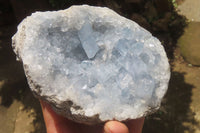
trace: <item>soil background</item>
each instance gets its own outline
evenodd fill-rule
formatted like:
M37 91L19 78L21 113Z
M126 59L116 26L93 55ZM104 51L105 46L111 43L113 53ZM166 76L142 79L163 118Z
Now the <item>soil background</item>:
M194 19L199 9L193 9L191 13L187 13L191 11L189 7L193 3L198 3L199 0L191 0L191 2L187 3L189 0L177 0L176 3L165 0L90 0L62 0L58 1L50 0L28 0L30 1L22 0L0 0L0 133L45 133L46 131L39 102L31 93L25 77L22 64L16 60L16 56L13 52L11 45L11 38L17 30L17 26L22 19L26 16L37 10L43 11L48 10L54 10L63 9L75 4L85 4L102 6L106 6L114 10L121 15L133 20L148 30L161 41L167 53L171 67L171 77L168 90L162 102L161 108L155 113L147 117L144 124L143 133L200 133L200 66L195 66L185 61L181 55L180 49L177 45L178 40L184 33L185 27L192 21L190 18Z

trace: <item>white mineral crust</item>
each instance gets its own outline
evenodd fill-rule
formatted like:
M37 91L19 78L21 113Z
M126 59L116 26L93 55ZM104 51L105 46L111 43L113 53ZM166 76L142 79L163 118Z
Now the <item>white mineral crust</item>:
M159 108L162 99L168 87L168 82L170 77L169 64L163 47L158 39L154 37L147 31L134 22L119 15L113 11L107 8L83 5L81 6L73 6L66 10L41 12L34 13L23 20L18 27L18 31L12 38L14 50L18 57L23 63L30 87L37 97L47 101L57 113L61 114L66 117L75 121L84 123L93 124L113 119L121 121L132 119L139 118L153 112Z

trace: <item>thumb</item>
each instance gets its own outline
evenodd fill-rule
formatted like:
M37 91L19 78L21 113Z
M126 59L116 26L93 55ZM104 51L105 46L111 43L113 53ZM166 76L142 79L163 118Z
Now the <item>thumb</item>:
M129 131L126 125L120 122L116 121L111 121L107 122L104 126L104 133L129 133Z

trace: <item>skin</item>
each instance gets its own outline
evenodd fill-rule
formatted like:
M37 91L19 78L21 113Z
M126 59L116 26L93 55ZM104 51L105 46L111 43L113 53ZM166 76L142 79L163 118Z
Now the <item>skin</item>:
M125 123L120 122L116 121L109 121L104 124L94 125L93 126L76 123L65 118L61 116L56 114L51 108L50 105L43 101L40 101L42 107L43 115L46 127L47 133L141 133L144 122L144 118L137 119L135 120L131 120Z

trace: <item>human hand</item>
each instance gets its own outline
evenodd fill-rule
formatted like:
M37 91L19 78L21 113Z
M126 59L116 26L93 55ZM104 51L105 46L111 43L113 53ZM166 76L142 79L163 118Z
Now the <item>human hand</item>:
M43 115L46 127L47 133L141 133L144 121L144 118L134 120L130 120L130 121L124 123L116 121L109 121L104 124L94 125L86 125L78 123L76 123L61 116L56 114L51 108L50 105L43 101L40 101L42 107Z

